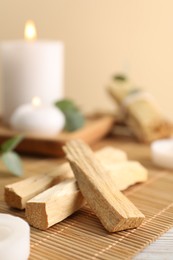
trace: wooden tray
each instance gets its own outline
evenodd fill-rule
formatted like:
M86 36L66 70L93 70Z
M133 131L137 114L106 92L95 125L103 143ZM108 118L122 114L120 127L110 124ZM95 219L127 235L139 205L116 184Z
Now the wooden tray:
M79 130L74 132L62 132L56 136L50 137L27 135L18 147L17 150L19 152L35 155L53 156L58 157L63 155L62 147L65 142L71 139L83 139L86 143L91 144L99 140L109 133L112 127L115 120L115 117L111 115L104 115L100 116L96 116L90 117L87 121L85 126ZM1 121L0 126L0 143L13 136L17 134L17 133L6 126Z

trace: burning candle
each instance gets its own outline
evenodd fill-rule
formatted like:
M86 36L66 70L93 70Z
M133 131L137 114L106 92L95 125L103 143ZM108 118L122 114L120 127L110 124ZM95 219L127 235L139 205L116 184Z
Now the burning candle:
M29 103L34 96L39 96L44 104L52 104L56 100L63 98L63 71L64 47L62 42L58 41L36 41L37 35L36 29L33 22L29 21L25 27L25 36L26 40L12 41L1 43L2 72L3 86L2 93L2 99L3 119L7 122L9 122L11 116L15 109L23 104Z
M39 97L35 97L32 99L32 103L22 105L16 109L12 116L10 120L10 124L13 129L18 131L20 132L33 134L38 135L51 136L56 134L61 131L64 127L65 122L65 118L61 111L57 108L51 105L47 105L43 104L42 103Z

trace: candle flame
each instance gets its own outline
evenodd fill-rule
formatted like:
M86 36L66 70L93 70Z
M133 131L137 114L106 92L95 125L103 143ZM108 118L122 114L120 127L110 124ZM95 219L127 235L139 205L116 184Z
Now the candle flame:
M35 107L39 107L41 104L41 99L38 97L33 97L32 101L32 105Z
M37 37L37 33L35 25L33 21L31 20L30 20L26 22L25 27L24 33L25 37L25 39L32 40L36 39Z

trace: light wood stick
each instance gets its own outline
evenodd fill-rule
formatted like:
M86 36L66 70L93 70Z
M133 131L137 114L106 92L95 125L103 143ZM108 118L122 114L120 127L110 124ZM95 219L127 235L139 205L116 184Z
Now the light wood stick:
M78 183L80 189L83 195L87 202L98 217L105 228L110 232L114 232L138 227L141 224L145 217L135 206L135 205L126 198L115 186L112 182L110 178L107 178L104 168L99 161L95 158L94 154L90 148L83 142L79 140L73 140L66 143L64 150L69 161L73 171Z
M83 206L85 202L84 198L81 193L78 187L75 178L66 180L54 186L43 192L27 202L26 207L26 213L27 221L33 226L42 230L46 230L49 227L61 221L69 216Z
M111 163L102 165L104 166L106 171L107 171L107 177L111 179L113 184L121 191L122 191L128 188L128 187L137 183L145 182L148 178L148 170L144 167L138 162L134 161L126 161L122 162L118 162L113 164Z
M54 185L64 180L69 178L74 177L73 173L70 166L68 162L62 163L64 164L59 165L52 171L34 176L18 182L5 186L5 200L10 207L13 207L19 209L24 209L26 205L26 202L41 192ZM96 155L99 160L102 160L106 163L114 163L118 161L123 161L127 160L127 156L126 153L118 149L116 149L112 147L106 147L96 152Z
M56 183L58 183L66 179L73 177L73 174L71 170L69 170L69 165L68 163L64 163L55 168L53 171L37 175L23 180L9 185L5 186L5 192L4 194L6 203L11 207L13 207L19 209L24 209L28 200L50 187Z
M119 106L119 112L120 110L119 116L128 126L139 141L146 142L150 142L154 140L163 138L168 137L172 135L172 123L164 117L159 107L156 103L153 97L148 93L140 89L135 87L136 85L127 79L123 80L115 79L109 84L108 91L111 96Z
M26 203L26 216L29 223L33 226L42 230L44 230L66 218L67 217L83 206L84 202L83 196L80 191L77 184L74 179L70 179L72 180L62 182L52 187L33 198ZM108 164L106 168L107 172L107 178L112 178L112 183L115 183L118 189L123 190L137 182L141 182L147 180L147 170L141 165L137 162L126 161L122 162L118 162L115 164Z
M122 162L127 161L128 157L127 159L127 154L123 151L119 149L118 149L110 146L106 146L108 147L105 147L95 152L95 155L99 161L100 159L105 165L114 164L118 162Z

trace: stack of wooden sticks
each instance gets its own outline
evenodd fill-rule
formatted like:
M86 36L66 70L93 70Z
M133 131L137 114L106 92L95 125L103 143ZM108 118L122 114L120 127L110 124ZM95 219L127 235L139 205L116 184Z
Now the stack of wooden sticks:
M45 230L51 226L65 219L83 206L87 202L100 220L103 225L108 231L113 232L137 227L142 223L144 216L135 206L135 205L126 198L121 191L136 183L147 181L148 171L139 163L135 161L128 161L126 153L113 147L106 147L95 153L83 142L79 140L71 140L63 147L68 161L58 166L52 172L40 174L10 185L5 186L5 200L10 207L21 209L25 209L27 221L33 226L42 230Z

